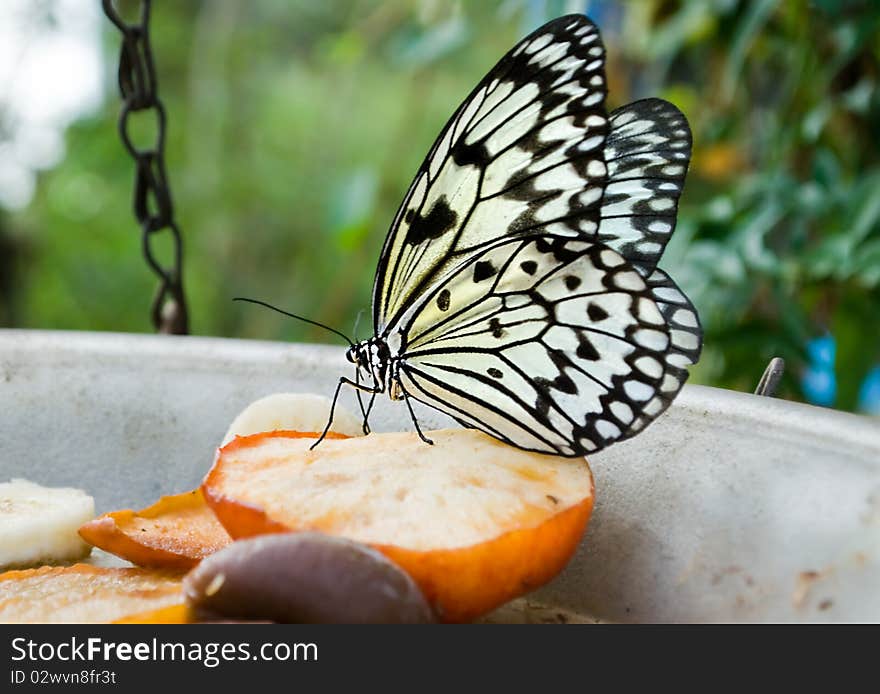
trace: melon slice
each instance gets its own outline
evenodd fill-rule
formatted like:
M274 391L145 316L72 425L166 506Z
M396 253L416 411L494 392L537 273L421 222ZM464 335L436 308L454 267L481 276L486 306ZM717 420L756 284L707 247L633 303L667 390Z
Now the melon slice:
M313 439L296 432L272 432L240 437L222 448L202 487L207 502L233 539L275 532L313 530L362 542L379 550L410 574L444 622L469 621L549 581L567 564L585 530L593 505L593 479L585 459L554 457L518 450L475 430L444 430L427 433L436 445L428 446L414 433L372 434L366 437L326 440L312 451Z

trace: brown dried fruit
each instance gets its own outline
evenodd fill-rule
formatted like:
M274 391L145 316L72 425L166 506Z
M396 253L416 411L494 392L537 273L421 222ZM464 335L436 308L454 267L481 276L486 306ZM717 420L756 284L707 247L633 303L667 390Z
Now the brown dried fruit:
M409 576L376 550L352 541L317 533L304 532L268 535L236 542L206 559L184 579L186 601L200 614L235 619L264 619L287 623L425 623L434 621L430 608L418 588Z

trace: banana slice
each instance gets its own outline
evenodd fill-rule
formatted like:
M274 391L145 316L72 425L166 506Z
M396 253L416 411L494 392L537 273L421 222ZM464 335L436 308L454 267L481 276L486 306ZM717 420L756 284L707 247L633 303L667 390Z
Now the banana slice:
M329 417L331 401L324 396L304 393L277 393L258 399L246 407L233 421L224 437L221 445L225 445L235 437L277 430L291 430L303 432L322 432ZM361 418L337 404L334 413L334 419L331 431L351 436L363 435Z
M86 556L91 547L81 539L77 532L80 525L94 517L94 499L83 491L71 488L48 488L23 479L14 479L10 482L0 484L0 569L74 560Z

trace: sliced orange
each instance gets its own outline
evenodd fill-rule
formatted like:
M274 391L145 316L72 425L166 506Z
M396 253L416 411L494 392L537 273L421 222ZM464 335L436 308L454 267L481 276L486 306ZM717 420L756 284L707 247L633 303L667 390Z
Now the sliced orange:
M197 489L186 493L163 497L155 504L139 511L123 510L106 514L86 523L79 528L79 535L91 544L140 566L185 569L193 567L204 557L227 545L232 540L205 502L201 491Z
M198 621L191 609L185 603L179 603L168 606L128 615L114 621L115 624L179 624L194 623Z
M519 450L474 430L442 430L428 433L435 445L429 446L412 433L373 434L366 437L324 440L314 451L308 450L315 440L294 432L272 432L237 438L219 451L216 460L202 487L206 500L232 537L239 538L270 532L313 530L354 539L377 548L410 574L445 622L469 621L547 582L565 566L576 548L589 520L593 504L593 480L586 460L548 456Z
M43 567L36 569L10 571L0 574L0 623L104 623L116 621L127 616L182 603L181 573L177 573L136 568L108 568L82 564L66 567Z

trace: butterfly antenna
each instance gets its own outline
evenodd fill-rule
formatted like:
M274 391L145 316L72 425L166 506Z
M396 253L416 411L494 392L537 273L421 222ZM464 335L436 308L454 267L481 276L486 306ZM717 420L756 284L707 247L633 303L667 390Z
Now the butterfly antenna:
M232 301L242 301L262 306L282 314L322 328L331 332L343 338L350 346L354 347L355 343L348 337L339 331L331 327L316 321L285 311L265 302L248 298L240 297L235 297Z
M354 324L353 333L355 339L357 340L358 327L364 312L364 309L361 309L358 313Z

